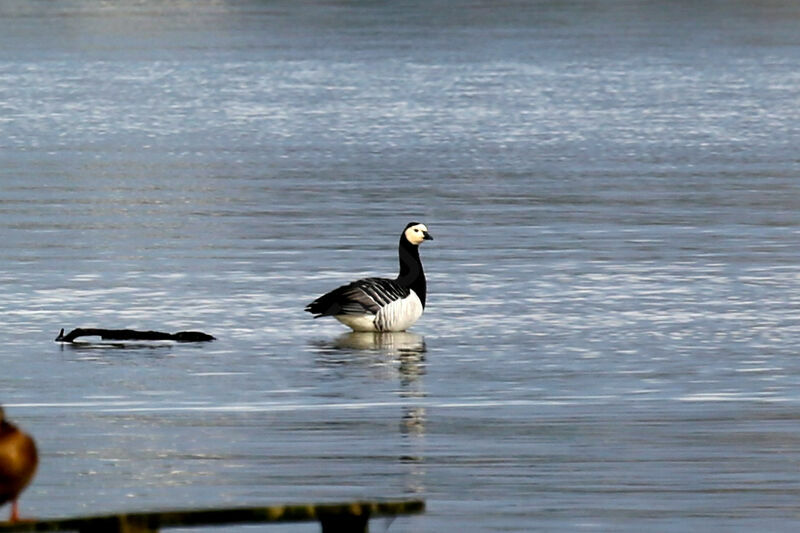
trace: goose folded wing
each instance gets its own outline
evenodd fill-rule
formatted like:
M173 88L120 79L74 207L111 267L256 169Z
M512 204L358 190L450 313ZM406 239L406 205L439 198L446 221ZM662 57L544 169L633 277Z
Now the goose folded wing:
M322 296L307 306L306 310L319 316L332 315L352 315L375 314L383 307L394 301L407 297L411 293L409 289L392 280L381 278L365 278L340 287Z

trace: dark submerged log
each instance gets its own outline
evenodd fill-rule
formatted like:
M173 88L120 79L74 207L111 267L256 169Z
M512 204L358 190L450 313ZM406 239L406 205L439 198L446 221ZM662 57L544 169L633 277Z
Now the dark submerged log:
M55 341L69 343L80 337L89 336L100 336L103 340L128 341L132 341L149 340L153 341L162 340L170 340L178 342L207 342L217 340L211 335L197 331L182 331L174 333L170 333L155 331L140 331L128 329L77 328L65 335L63 327Z

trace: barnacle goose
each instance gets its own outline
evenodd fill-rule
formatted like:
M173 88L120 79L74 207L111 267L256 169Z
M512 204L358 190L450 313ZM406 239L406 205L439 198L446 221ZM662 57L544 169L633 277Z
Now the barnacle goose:
M305 307L305 311L312 313L316 319L323 316L332 316L355 331L368 331L391 332L404 331L417 321L424 311L426 297L426 282L418 247L423 241L433 239L425 225L417 222L411 222L405 228L400 237L399 246L399 258L400 270L396 279L374 278L364 278L335 289L316 299Z

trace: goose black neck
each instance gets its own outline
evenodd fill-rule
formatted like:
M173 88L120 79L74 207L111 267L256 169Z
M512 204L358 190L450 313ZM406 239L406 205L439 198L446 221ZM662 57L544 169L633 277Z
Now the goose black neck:
M404 236L401 236L399 246L399 259L400 271L397 280L400 284L413 290L419 298L424 309L426 298L426 281L421 260L419 254L419 247L410 243Z

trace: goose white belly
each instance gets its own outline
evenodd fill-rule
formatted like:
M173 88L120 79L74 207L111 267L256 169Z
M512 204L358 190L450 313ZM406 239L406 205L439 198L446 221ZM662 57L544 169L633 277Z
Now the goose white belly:
M335 318L355 331L373 331L394 332L405 331L419 319L423 312L423 306L417 294L411 289L409 296L394 301L381 308L376 314L350 315L334 315Z

